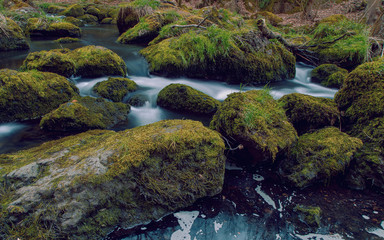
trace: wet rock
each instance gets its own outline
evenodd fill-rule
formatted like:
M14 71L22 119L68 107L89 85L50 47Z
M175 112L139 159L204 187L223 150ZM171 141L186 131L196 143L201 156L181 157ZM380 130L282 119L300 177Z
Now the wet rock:
M280 100L279 98L279 103L281 103L290 122L292 123L299 135L303 134L311 130L319 129L328 126L339 126L340 122L340 114L337 107L336 103L331 99L316 97L298 93L294 93L283 96Z
M346 177L346 182L348 186L354 189L362 190L371 188L375 188L384 193L384 117L380 117L372 120L367 123L360 125L356 124L351 132L351 135L358 137L364 142L364 146L357 152L353 162L352 162Z
M122 102L125 96L130 92L134 92L137 88L137 84L133 81L128 78L117 78L109 77L107 81L98 82L92 89L95 93L104 98L110 99L114 102Z
M334 64L322 64L314 69L311 73L311 80L314 82L319 83L324 86L329 87L339 88L342 86L343 82L346 77L348 73L348 71L342 68L341 68Z
M72 17L65 17L63 20L63 21L68 22L74 25L79 27L83 27L85 25L83 21L79 19Z
M235 140L235 143L232 142L233 146L241 145L244 149L241 151L247 151L251 156L255 164L265 163L272 164L278 154L284 152L292 143L296 141L297 135L296 131L285 115L284 111L269 93L268 89L264 89L230 94L219 107L210 124L210 128L217 130L226 137L230 141Z
M104 47L100 46L92 46L92 45L73 50L70 55L76 64L76 75L84 77L98 77L108 75L125 76L127 73L126 64L122 58L112 51Z
M85 13L85 12L82 6L78 4L73 4L65 9L64 11L60 13L62 15L75 17L76 18L84 15Z
M76 37L76 38L81 36L81 32L80 28L68 22L55 22L51 23L43 19L35 18L29 18L28 21L26 28L26 31L29 36L33 38L34 37Z
M128 99L128 104L131 104L129 105L137 107L144 106L146 102L149 102L149 100L147 96L146 95L138 94L133 96Z
M384 116L384 79L382 76L384 65L384 57L376 61L363 64L358 67L349 74L345 80L342 88L335 94L335 101L338 105L339 109L344 113L344 118L347 124L353 125L354 124L360 124L365 123L375 118Z
M45 162L49 170L30 184L16 189L12 194L12 201L2 198L0 202L7 210L0 217L2 224L14 232L19 231L20 237L24 238L22 229L30 229L29 237L45 236L56 237L76 237L76 239L98 239L103 237L118 225L125 228L157 219L180 208L189 206L202 197L216 195L222 190L225 164L224 143L219 134L205 127L199 122L188 120L169 120L119 132L100 130L94 130L53 141L32 149L6 155L7 158L19 161L17 166L0 162L1 176L29 164Z
M331 178L343 173L349 164L357 150L361 148L363 144L361 140L357 138L351 137L347 134L334 127L329 127L318 130L313 133L308 133L300 136L297 142L290 149L288 159L284 160L281 165L282 173L281 171L282 176L286 178L289 183L298 188L304 188L319 182L325 183L329 182Z
M63 76L68 77L72 76L76 71L75 61L67 54L71 51L68 49L53 49L55 50L35 52L29 53L27 57L24 61L21 67L22 70L31 70L35 69L44 72L51 72L56 73Z
M77 38L64 37L66 38L60 38L56 40L53 41L59 43L63 44L68 43L78 42L81 40Z
M262 36L257 32L249 31L240 33L212 26L205 31L200 32L190 31L177 37L168 38L156 44L152 44L139 52L149 61L151 73L155 74L175 77L178 76L185 76L199 78L209 78L218 79L233 83L257 84L277 81L285 79L293 78L295 73L295 57L278 42L272 42Z
M208 95L189 86L182 84L170 84L164 88L159 92L157 100L157 104L162 107L172 110L183 112L195 113L204 114L213 114L217 109L220 104L220 102Z
M19 72L7 69L2 69L0 72L0 86L2 90L0 93L0 122L8 122L16 120L30 119L37 118L47 113L56 108L61 104L69 100L74 96L78 96L78 89L64 77L61 76L54 73L33 71L23 72Z
M98 24L98 18L95 16L88 14L86 14L82 16L78 18L78 19L87 24L95 25Z
M26 40L26 38L22 30L12 19L8 18L0 18L0 51L7 51L19 49L29 49L29 45Z
M110 128L122 121L128 120L127 119L130 109L129 105L122 103L112 103L101 98L81 97L82 98L77 97L69 102L63 104L58 108L45 115L40 122L40 127L45 130L52 131L85 131L91 129L105 129Z
M31 183L31 181L37 178L39 174L40 166L36 163L32 163L27 165L13 171L6 175L5 178L12 181L21 181L22 183L22 185L27 185ZM20 187L20 184L17 185Z
M320 207L316 206L315 206L296 205L293 210L296 213L297 217L297 224L296 224L299 231L316 232L316 231L319 227L320 229L321 211Z

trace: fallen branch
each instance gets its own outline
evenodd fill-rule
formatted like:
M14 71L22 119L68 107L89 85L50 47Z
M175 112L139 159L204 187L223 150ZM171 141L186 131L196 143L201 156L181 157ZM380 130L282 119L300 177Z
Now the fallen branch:
M205 29L207 28L203 26L200 26L208 19L209 15L203 19L199 24L181 25L174 25L170 27L172 28L176 28L174 27L183 28L193 27Z

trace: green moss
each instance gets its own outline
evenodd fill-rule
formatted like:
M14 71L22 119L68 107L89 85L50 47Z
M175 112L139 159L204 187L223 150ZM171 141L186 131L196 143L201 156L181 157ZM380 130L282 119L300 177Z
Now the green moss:
M150 65L150 70L152 73L171 76L175 76L186 75L190 77L211 77L225 80L233 82L260 83L279 80L293 77L295 60L292 54L285 49L282 45L276 42L269 42L267 39L265 42L251 41L253 39L262 37L253 32L246 31L230 31L213 26L204 31L196 31L192 30L177 37L169 38L144 49L139 52L146 58Z
M56 40L54 40L54 42L61 43L69 43L78 42L81 40L77 38L65 37L64 38L60 38Z
M24 71L29 70L33 70L33 69L45 72L51 72L56 73L63 76L68 77L72 76L76 72L75 66L75 62L67 54L71 51L68 49L53 49L55 50L35 52L29 53L26 59L25 59L21 68Z
M370 46L368 36L369 36L369 32L366 26L349 20L340 20L330 25L328 22L320 23L314 30L313 40L309 43L319 44L316 48L311 49L319 54L319 61L322 63L333 63L347 69L352 69L366 61L367 54ZM344 36L342 35L347 34L344 38L332 43L326 43L334 40L339 37Z
M62 15L76 17L76 18L84 15L84 10L82 6L78 4L73 4L65 9L64 11L60 13Z
M270 12L266 11L261 11L252 16L254 18L262 17L269 21L268 22L274 26L276 26L283 21L283 19L276 15Z
M103 81L98 83L93 87L93 91L102 97L105 98L109 99L115 102L119 102L123 101L124 97L130 92L136 91L137 89L137 84L133 81L127 78L114 78L110 77L107 81Z
M348 21L347 17L345 15L339 14L334 14L336 15L332 15L328 17L324 18L321 20L320 20L319 24L334 24L345 21Z
M99 46L88 46L80 48L74 50L70 53L70 57L75 61L77 72L76 70L76 75L84 77L97 77L107 75L111 75L124 76L127 74L126 65L123 59L116 54L112 51L106 48Z
M26 32L32 37L43 37L41 36L48 37L79 37L81 36L81 32L80 28L68 22L58 22L54 19L50 20L49 19L31 18L30 20L29 18L26 28Z
M25 72L19 72L7 69L0 70L0 122L7 122L15 120L31 119L40 117L57 107L62 103L67 101L78 94L78 89L64 77L53 73L33 71Z
M321 214L321 210L320 207L311 206L297 205L296 207L295 205L294 211L298 214L299 220L307 225L307 226L316 228L316 229L320 227Z
M293 125L297 131L300 135L307 132L311 130L318 129L322 128L326 126L338 126L340 123L340 114L337 107L336 103L331 99L316 97L311 96L297 93L294 93L283 96L279 101L284 109L287 116L289 120Z
M321 85L328 87L341 87L342 84L344 79L348 73L348 71L337 66L338 65L332 64L323 64L319 66L312 70L311 75L311 79L312 81L317 83L321 83Z
M344 81L342 88L335 94L335 100L341 111L345 112L346 119L348 124L359 123L363 123L377 117L383 116L384 112L384 82L383 78L384 68L384 59L382 58L373 62L363 64L350 73Z
M323 182L328 183L332 177L343 173L345 169L349 164L355 152L363 145L360 139L352 137L342 132L338 129L334 127L329 127L327 128L321 129L313 133L309 133L302 135L290 150L289 157L290 158L283 163L283 168L291 184L297 187L302 188L306 187L317 182Z
M2 18L0 21L0 34L6 37L1 37L0 40L0 51L6 51L18 49L29 49L29 45L26 40L26 39L22 30L12 19L8 18Z
M77 97L71 101L63 104L58 108L47 114L40 120L40 127L45 130L54 131L83 131L91 129L102 129L109 128L121 121L126 120L129 109L128 105L121 103L112 103L100 98L96 99L89 97Z
M158 34L158 32L161 26L159 22L155 19L152 17L146 17L144 18L140 18L140 20L138 24L128 30L119 37L117 41L124 44L134 43L149 42L153 40Z
M251 152L256 162L263 161L270 161L275 159L277 154L286 148L295 141L297 136L294 128L288 121L283 109L279 105L270 95L267 89L262 90L255 90L242 93L234 93L229 95L219 107L210 124L210 128L217 130L225 136L235 140Z
M99 239L103 237L115 227L117 223L127 227L149 221L162 216L181 207L189 206L199 198L205 196L212 196L220 192L224 179L225 162L224 153L224 143L219 134L206 128L200 122L185 120L170 120L144 126L120 132L95 130L67 137L47 143L35 148L5 156L17 162L18 167L43 159L52 159L54 167L61 166L59 175L69 173L65 180L73 183L69 184L55 183L55 196L65 196L65 206L58 208L54 200L58 200L58 205L61 200L55 198L48 204L44 198L39 206L32 206L31 212L19 214L17 222L23 221L25 229L32 226L46 229L51 226L45 226L43 218L37 219L34 225L24 220L30 217L35 217L38 213L43 217L52 216L50 223L55 227L50 228L57 236ZM65 221L74 209L81 211L80 220L76 225L69 229L60 228L60 221ZM8 219L15 214L0 215L0 223L7 227L0 229L0 233L9 237L11 231L15 231L16 227L11 225ZM94 165L88 162L101 157L106 158L101 162L108 168L105 173L95 172ZM16 168L14 164L0 162L2 170L8 172ZM73 179L73 168L78 172L84 171L83 176L78 176ZM82 194L74 196L72 192L82 188ZM0 202L7 208L9 204L2 198ZM49 212L49 207L56 209L57 215ZM35 232L29 239L38 238ZM25 234L21 231L19 237L24 238ZM53 175L50 181L58 181ZM48 187L52 183L47 182Z
M204 93L186 85L182 84L170 84L159 92L157 100L158 105L168 109L184 112L188 112L204 114L211 114L215 112L220 104L220 102L211 97Z
M98 18L95 16L89 14L85 14L82 16L77 18L87 24L98 24Z
M64 11L66 9L65 7L53 4L51 4L45 9L44 10L45 12L53 14L57 14Z
M99 23L102 24L113 24L113 18L105 18Z
M72 17L66 17L62 20L64 21L72 24L78 27L82 27L84 26L84 22L79 19Z

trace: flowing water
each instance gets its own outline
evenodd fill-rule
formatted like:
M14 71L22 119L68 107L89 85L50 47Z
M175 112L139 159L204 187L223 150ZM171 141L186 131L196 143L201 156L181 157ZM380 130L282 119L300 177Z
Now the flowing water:
M356 200L356 193L342 188L328 191L325 195L322 188L315 189L314 193L294 190L279 185L273 171L257 172L247 171L235 166L227 166L225 183L223 192L217 196L201 200L192 206L186 209L145 225L126 230L117 228L108 238L132 240L139 239L169 239L173 240L190 239L196 240L233 239L336 239L384 239L383 209L384 201L373 208L369 201L373 199L382 199L381 195L367 194L359 194L361 201ZM0 56L0 68L18 69L29 52L65 47L72 49L88 45L100 45L111 49L124 59L128 68L128 76L137 83L139 89L127 97L137 94L144 96L147 100L143 107L132 107L128 117L128 122L117 126L114 130L121 130L151 123L166 119L195 119L209 125L210 119L196 115L175 113L164 109L156 105L157 94L164 87L172 83L183 83L199 90L221 101L230 93L264 88L261 86L249 86L229 85L225 83L206 79L168 78L149 75L147 61L138 53L144 46L134 45L122 45L115 42L118 36L118 32L115 26L88 26L83 29L83 36L81 42L66 44L59 44L49 40L32 41L30 51L20 51L2 52ZM39 120L0 124L0 154L38 145L43 142L65 136L52 133L44 132L38 127ZM271 94L277 99L287 94L296 92L321 97L333 98L336 91L310 82L310 74L312 67L297 63L295 78L270 84ZM308 205L315 204L329 210L325 214L328 225L324 225L316 232L298 233L290 222L291 216L284 210L296 202ZM82 96L94 96L91 89L97 82L104 81L107 77L90 79L72 77ZM331 205L324 196L326 195L334 201ZM354 224L350 223L352 217Z

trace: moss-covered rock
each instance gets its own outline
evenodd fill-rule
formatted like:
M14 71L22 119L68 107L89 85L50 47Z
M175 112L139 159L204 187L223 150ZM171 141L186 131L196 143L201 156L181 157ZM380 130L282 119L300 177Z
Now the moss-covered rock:
M103 20L99 23L102 24L113 24L113 18L106 18L102 19Z
M344 81L342 88L335 94L335 100L338 105L340 110L344 113L347 123L352 124L358 123L359 124L363 123L375 118L384 116L384 80L383 76L384 68L384 57L376 61L363 64L350 73Z
M141 94L137 94L133 96L128 99L127 103L131 105L131 106L138 107L143 106L147 103L145 102L149 102L149 98L145 95Z
M19 49L29 49L29 45L24 34L22 30L12 19L8 18L0 18L0 51L7 51Z
M183 84L170 84L161 90L158 95L157 100L157 104L162 107L172 110L183 112L195 113L202 114L212 114L216 111L218 106L221 105L219 101L206 94L191 87Z
M113 103L101 98L81 97L77 97L68 102L63 104L58 108L45 115L40 122L40 127L45 130L52 131L84 131L92 129L107 129L112 127L122 121L126 121L130 110L129 105L122 103Z
M148 43L158 36L161 25L161 23L153 16L148 16L150 17L141 18L139 23L138 23L133 27L129 29L120 36L117 41L124 44L141 43Z
M68 49L53 49L55 50L46 51L44 50L39 52L35 52L29 53L27 57L24 61L21 67L22 70L30 70L35 69L44 72L49 72L56 73L63 76L68 77L74 75L76 71L75 62L70 58L68 54L71 51Z
M65 38L60 38L56 40L53 41L55 42L64 44L67 43L79 42L81 40L78 38L64 37Z
M72 17L65 17L63 20L63 21L68 22L74 25L79 27L83 27L85 25L83 21L79 19Z
M50 22L44 19L34 18L30 18L32 19L28 19L28 22L26 27L26 31L29 35L31 37L79 37L81 36L81 32L80 28L68 22Z
M318 130L313 133L309 133L302 135L294 145L290 149L288 159L282 162L282 175L294 186L300 188L304 188L308 186L319 182L328 183L331 179L331 178L343 173L350 162L354 154L363 144L361 140L357 138L351 137L347 134L334 127L329 127Z
M248 151L251 155L254 163L271 163L275 160L277 155L291 145L297 139L297 134L294 128L288 120L283 109L279 106L278 102L274 100L267 89L262 90L254 90L241 93L234 93L229 95L219 107L210 124L210 128L215 129L229 139L234 139L245 148L243 151Z
M137 84L133 81L128 78L118 78L110 77L105 81L99 82L94 86L92 90L100 96L111 100L114 102L122 102L125 96L130 92L137 90Z
M82 16L78 18L78 19L87 24L95 25L98 24L98 18L95 16L88 14L86 14Z
M51 6L50 4L46 10L47 13L56 14L57 14L64 11L66 8L67 7L59 6L60 5L51 4Z
M295 73L295 57L281 44L276 41L271 41L265 38L259 33L251 31L240 32L227 30L213 26L204 31L200 31L192 30L180 36L166 39L156 44L151 45L139 52L149 61L151 73L156 74L170 76L180 76L185 75L189 77L221 79L233 83L248 83L252 84L272 82L286 79L293 78Z
M38 147L7 155L1 155L0 168L1 190L15 188L6 198L0 198L1 210L0 220L3 227L0 230L0 236L11 237L17 232L17 237L25 239L54 238L101 239L117 226L126 228L157 219L171 212L191 205L199 198L218 194L222 190L225 166L224 143L219 134L205 127L199 122L187 120L169 120L119 132L100 130L93 130L46 143ZM38 175L29 176L29 182L22 173L32 167Z
M326 126L339 126L340 122L340 114L337 107L336 103L331 99L311 96L303 94L297 93L293 93L283 96L279 101L287 114L288 120L292 123L296 130L300 135L309 131L322 128Z
M353 69L366 61L366 57L370 47L369 40L369 32L366 25L354 22L343 17L330 17L329 21L333 22L332 24L326 19L317 26L314 30L313 40L308 44L318 44L317 47L311 48L310 49L318 54L319 62L322 63L332 63L349 70Z
M348 71L342 68L341 68L334 64L323 64L319 66L312 70L311 75L311 80L314 82L319 83L324 86L329 87L333 87L340 88L344 80L348 73Z
M266 19L268 22L274 26L276 26L284 20L280 17L270 12L266 11L261 11L252 16L252 18L257 18L261 17Z
M70 53L70 57L75 61L76 67L76 75L84 77L96 77L108 75L115 75L124 77L127 73L126 64L122 58L112 51L104 47L100 46L86 46L74 50Z
M75 17L76 18L84 15L85 13L85 12L82 6L78 4L73 4L65 9L64 11L60 13L62 15Z
M47 113L56 108L61 104L69 100L74 96L78 96L78 89L64 77L53 73L33 71L25 72L19 72L7 69L0 70L0 122L8 122L16 120L30 119L37 118Z
M321 208L317 206L296 205L293 210L297 215L299 221L304 224L308 227L313 229L315 230L319 228L320 227L321 215Z
M85 12L87 14L92 15L97 17L99 21L100 21L106 17L106 14L102 11L96 7L95 6L91 6L87 8Z
M357 153L347 173L346 181L348 186L354 189L363 190L369 188L374 188L378 189L382 192L384 192L384 117L380 117L372 120L367 123L355 125L350 134L363 139L364 145Z

